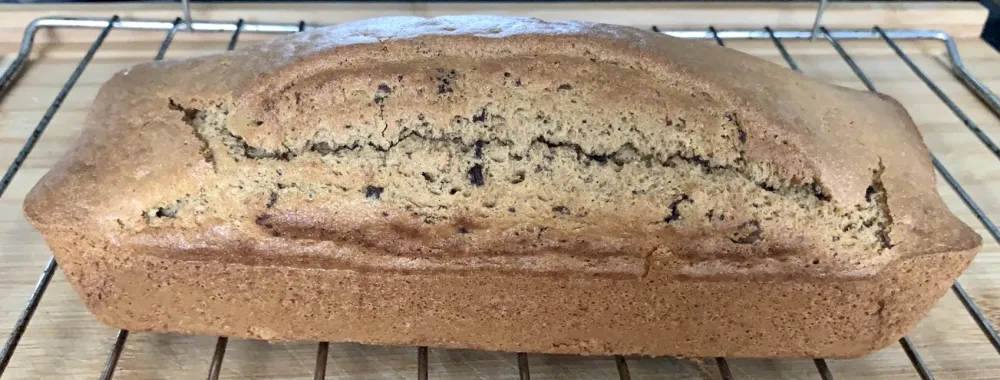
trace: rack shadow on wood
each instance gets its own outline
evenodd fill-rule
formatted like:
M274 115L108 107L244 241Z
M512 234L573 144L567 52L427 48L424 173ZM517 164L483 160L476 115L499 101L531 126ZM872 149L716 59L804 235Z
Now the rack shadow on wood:
M161 30L167 33L153 59L161 61L178 31L231 33L228 49L234 49L243 33L292 33L305 30L307 26L303 21L295 25L247 23L242 19L231 22L182 22L181 17L171 21L141 20L125 20L113 15L110 19L80 19L56 17L37 19L28 25L16 58L0 78L0 94L4 94L16 81L17 76L31 53L35 36L42 28L68 28L101 29L100 33L47 110L0 180L0 198L4 193L67 96L112 29ZM1000 118L1000 100L965 68L953 38L946 33L929 30L884 30L877 26L869 30L830 30L824 27L818 27L820 34L837 52L869 91L876 91L874 84L841 45L840 40L883 40L899 57L999 160L1000 148L899 48L895 40L936 40L945 44L954 74ZM711 25L702 31L668 31L652 26L653 31L680 38L713 40L721 46L728 40L770 40L791 69L801 71L783 44L782 40L807 40L817 36L812 30L775 30L766 26L759 30L718 30ZM54 258L50 258L36 286L0 354L0 377L7 367L58 266ZM1000 230L937 158L932 156L933 165L995 240L1000 244ZM994 328L958 282L951 288L999 355L1000 339ZM100 379L111 379L129 334L127 330L120 330L111 349ZM924 379L934 378L910 339L905 337L898 341L920 377ZM228 337L218 337L207 377L212 380L219 377L228 342ZM318 342L314 379L324 379L329 346L328 342ZM417 347L417 379L428 380L428 347ZM528 354L517 353L519 379L530 380ZM715 361L722 379L734 379L726 358L718 357ZM814 362L821 379L835 378L823 358L815 358ZM630 379L626 357L616 356L615 362L621 380Z

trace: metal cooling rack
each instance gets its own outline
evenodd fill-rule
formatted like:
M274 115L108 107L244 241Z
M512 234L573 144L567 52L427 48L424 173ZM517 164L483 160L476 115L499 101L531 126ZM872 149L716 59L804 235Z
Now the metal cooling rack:
M840 44L840 40L883 40L899 57L999 160L1000 147L988 136L929 78L897 44L896 40L929 40L942 42L946 47L954 74L1000 118L1000 100L965 68L953 38L946 33L932 30L884 30L877 26L869 30L830 30L818 24L811 30L774 30L768 27L758 30L718 30L711 25L704 31L651 29L657 32L681 38L713 40L724 47L726 40L770 39L791 69L800 71L798 66L783 44L783 40L825 39L870 91L877 91L872 82ZM110 32L115 29L142 30L161 30L167 33L154 59L161 60L179 31L232 33L227 49L234 50L242 33L293 33L311 28L303 22L296 24L273 24L245 23L243 19L232 22L192 22L178 18L173 21L139 20L122 20L117 15L108 19L44 18L31 22L26 29L17 57L0 77L0 98L12 85L31 53L35 36L40 29L57 28L102 29L100 33L47 110L0 181L1 197L66 97ZM57 267L55 259L51 257L0 355L0 376L2 376ZM931 158L935 167L996 241L1000 244L1000 230L935 156ZM957 281L952 289L999 355L1000 338L994 328ZM129 334L128 330L120 330L109 354L100 379L112 379L118 360ZM926 380L934 377L909 339L905 336L899 342L921 378ZM218 337L207 378L212 380L218 379L226 350L228 337ZM325 378L329 344L321 341L318 345L314 376L318 380ZM417 347L417 379L428 380L428 347ZM531 380L527 353L517 353L520 380ZM715 358L721 379L734 380L726 358ZM813 359L821 379L829 380L834 378L824 359ZM627 361L623 356L616 356L615 360L620 379L630 379Z

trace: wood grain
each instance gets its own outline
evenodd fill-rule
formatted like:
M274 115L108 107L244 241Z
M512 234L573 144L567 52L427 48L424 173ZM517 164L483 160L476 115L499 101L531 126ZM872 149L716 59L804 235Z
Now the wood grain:
M153 57L160 39L146 38L132 42L110 41L99 52L64 103L28 160L0 201L0 289L0 329L13 326L50 254L47 248L19 212L24 195L76 138L86 110L101 84L115 72L130 65ZM843 43L880 90L898 98L917 120L929 146L990 215L1000 218L1000 198L991 190L1000 186L1000 161L988 151L922 82L880 41ZM100 373L116 331L96 322L58 272L3 379L94 379ZM910 335L938 379L1000 379L1000 358L953 295L949 293ZM43 44L19 81L0 101L0 163L10 163L90 44L80 43ZM117 379L186 379L206 376L215 337L143 334L131 335L120 362ZM270 343L232 339L223 365L222 379L311 379L317 346L307 342ZM330 347L327 379L416 379L416 348L335 344ZM1000 248L942 179L938 188L954 211L986 238L984 250L960 280L995 325L1000 325ZM1000 120L952 76L939 42L902 44L921 68L994 139L1000 139ZM432 349L430 355L430 377L434 379L517 379L517 362L514 354ZM552 355L529 355L533 379L612 379L618 376L613 358ZM831 370L837 379L916 379L916 374L898 344L863 359L830 361ZM825 41L787 42L790 52L805 72L834 83L861 88L861 83ZM629 358L632 379L718 379L718 370L711 361L659 358ZM819 379L811 360L737 360L729 362L737 379ZM993 89L1000 89L1000 55L980 41L962 39L958 44L970 70ZM221 50L226 43L182 33L168 53L168 58L180 58ZM769 41L729 41L729 46L784 65L784 61ZM9 64L18 45L0 38L1 67ZM92 39L94 31L80 32ZM289 18L292 11L277 14Z

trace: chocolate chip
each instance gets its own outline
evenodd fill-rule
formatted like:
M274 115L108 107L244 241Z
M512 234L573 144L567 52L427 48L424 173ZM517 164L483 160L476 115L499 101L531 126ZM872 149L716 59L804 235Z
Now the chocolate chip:
M777 189L774 187L766 183L759 183L758 186L759 187L764 190L770 192L775 192Z
M439 95L446 94L454 92L452 85L452 83L456 76L456 71L452 69L449 73L445 73L444 69L438 69L439 76L436 79L438 83L437 88L437 92Z
M477 140L475 143L474 156L477 160L482 158L482 150L485 145L489 143L486 142L481 140Z
M382 187L378 187L369 185L365 187L365 192L366 198L373 199L380 199L382 193L384 189Z
M482 170L483 170L482 164L475 164L468 170L467 174L468 178L473 185L480 187L485 184Z
M872 202L874 199L874 197L877 192L876 188L872 185L871 185L867 187L865 195L865 198L867 202Z
M157 217L161 217L172 218L176 217L177 210L174 208L158 208L156 211L155 216Z
M556 89L559 91L564 91L573 89L572 85L568 84L562 84Z
M269 200L267 204L266 203L266 208L273 208L276 204L278 200L278 194L276 191L272 191L270 194Z
M487 118L487 108L483 107L478 114L474 115L473 114L472 121L475 122L485 122Z
M466 227L462 226L464 227L458 227L458 232L464 234L470 233L469 232L469 231Z
M682 202L692 202L687 194L682 194L679 198L671 202L668 207L671 213L663 219L665 223L670 223L677 220L681 219L681 216L678 207Z
M829 201L832 199L830 195L826 193L822 186L819 182L813 182L811 186L813 192L817 199L824 201Z

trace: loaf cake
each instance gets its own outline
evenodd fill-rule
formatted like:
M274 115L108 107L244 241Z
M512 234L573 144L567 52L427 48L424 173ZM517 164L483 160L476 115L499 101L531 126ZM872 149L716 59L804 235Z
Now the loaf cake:
M825 84L771 63L703 41L688 41L623 26L486 16L380 18L307 31L229 52L190 59L143 63L115 75L101 88L75 147L34 187L23 205L27 217L50 246L70 283L101 322L133 331L194 333L271 340L310 340L547 353L754 357L857 357L897 341L936 303L981 247L981 237L951 213L939 196L928 150L908 113L890 97Z

